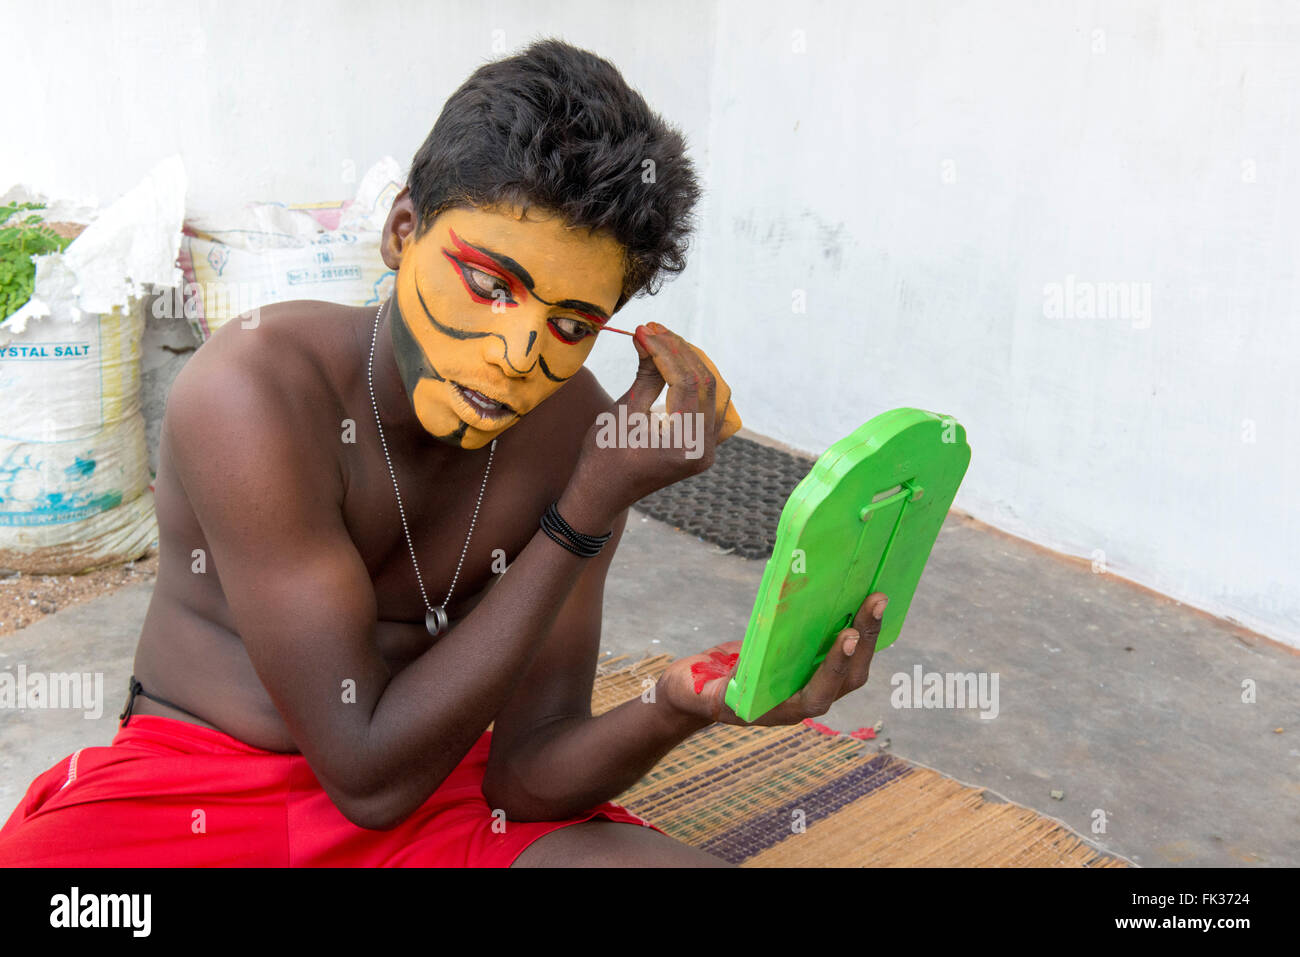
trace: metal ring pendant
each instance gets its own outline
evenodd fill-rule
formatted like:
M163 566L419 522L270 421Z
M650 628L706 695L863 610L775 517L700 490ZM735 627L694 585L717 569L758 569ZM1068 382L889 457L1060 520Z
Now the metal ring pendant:
M438 637L446 631L449 623L449 618L443 606L437 606L426 613L426 628L432 637Z

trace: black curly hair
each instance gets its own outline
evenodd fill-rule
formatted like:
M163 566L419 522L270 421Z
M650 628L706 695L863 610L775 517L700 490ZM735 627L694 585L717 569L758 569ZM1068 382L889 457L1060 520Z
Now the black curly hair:
M615 312L635 295L657 293L666 275L682 272L694 219L693 210L701 191L681 133L649 108L642 96L628 86L615 66L594 54L553 38L535 41L522 52L479 67L447 101L430 134L414 157L408 178L411 199L418 214L417 238L426 233L439 213L454 207L537 207L557 213L570 226L607 231L625 248L624 285Z

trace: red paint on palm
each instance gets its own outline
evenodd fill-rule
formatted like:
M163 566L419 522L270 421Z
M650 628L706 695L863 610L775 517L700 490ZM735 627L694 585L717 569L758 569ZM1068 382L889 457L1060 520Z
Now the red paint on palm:
M739 653L726 654L718 651L712 651L707 661L696 662L691 665L691 673L694 680L694 690L696 694L702 693L704 685L712 680L728 676L738 661Z

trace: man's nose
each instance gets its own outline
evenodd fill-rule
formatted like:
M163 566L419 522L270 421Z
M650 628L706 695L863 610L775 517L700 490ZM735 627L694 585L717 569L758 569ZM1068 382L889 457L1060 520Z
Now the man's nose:
M525 306L510 310L500 329L500 337L492 336L485 339L485 358L500 367L503 373L511 377L524 377L534 370L544 341L542 337L546 334L546 313L539 309L531 309Z

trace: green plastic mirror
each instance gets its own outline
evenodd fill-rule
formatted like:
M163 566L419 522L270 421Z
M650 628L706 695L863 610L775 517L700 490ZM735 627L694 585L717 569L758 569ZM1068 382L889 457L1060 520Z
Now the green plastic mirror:
M839 632L849 625L868 594L881 590L890 597L876 648L883 649L898 638L918 582L971 457L964 428L950 417L902 407L876 416L827 450L791 494L782 511L773 550L760 583L735 673L728 683L725 701L740 718L751 722L801 690L821 664Z

